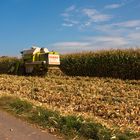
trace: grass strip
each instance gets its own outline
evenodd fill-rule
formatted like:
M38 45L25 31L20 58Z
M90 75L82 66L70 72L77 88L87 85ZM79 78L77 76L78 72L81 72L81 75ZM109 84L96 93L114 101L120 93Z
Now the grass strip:
M3 96L1 97L0 98L0 108L12 113L13 114L16 116L20 116L20 117L25 119L30 122L38 125L44 128L50 129L56 132L56 133L60 133L64 135L65 137L65 139L71 139L75 137L75 139L84 139L103 140L130 140L136 138L140 136L140 134L135 134L131 132L127 131L123 133L119 132L114 132L110 130L98 123L96 123L90 120L87 120L83 119L80 115L79 117L75 116L63 116L59 114L61 113L54 111L52 111L42 107L33 105L33 104L28 101L17 98L19 97L7 96Z

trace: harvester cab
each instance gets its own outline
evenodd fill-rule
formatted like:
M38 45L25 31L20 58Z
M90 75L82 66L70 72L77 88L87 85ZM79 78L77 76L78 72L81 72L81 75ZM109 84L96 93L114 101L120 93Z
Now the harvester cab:
M32 74L42 74L40 75L47 73L49 73L47 72L54 69L56 69L54 70L59 69L60 61L60 56L58 52L54 52L54 51L49 52L47 48L32 47L32 48L25 50L21 51L22 56L22 60L21 61L23 62L19 62L10 68L12 69L10 70L9 71L15 74L19 73Z

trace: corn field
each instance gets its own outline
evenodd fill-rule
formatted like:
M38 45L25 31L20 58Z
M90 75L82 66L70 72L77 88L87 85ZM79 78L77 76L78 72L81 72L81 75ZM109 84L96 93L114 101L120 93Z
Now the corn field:
M83 53L71 54L62 56L61 61L61 67L62 71L68 75L75 76L88 76L105 77L109 77L125 79L140 79L140 49L130 49L126 50L113 50L105 51L91 52Z
M124 131L127 129L136 132L140 132L140 85L140 49L135 50L119 50L105 51L84 53L64 55L61 58L61 67L62 71L68 75L73 75L71 76L50 76L44 77L32 76L21 76L2 74L7 72L9 64L18 60L15 58L10 58L6 57L0 58L0 95L6 95L17 96L21 98L25 98L31 101L37 105L45 107L49 109L59 111L63 115L70 115L83 116L84 118L88 118L105 126L110 129L115 130L119 130ZM109 77L115 77L113 78L107 78Z
M5 73L7 73L9 68L11 64L12 63L18 61L18 59L14 57L0 57L0 74Z

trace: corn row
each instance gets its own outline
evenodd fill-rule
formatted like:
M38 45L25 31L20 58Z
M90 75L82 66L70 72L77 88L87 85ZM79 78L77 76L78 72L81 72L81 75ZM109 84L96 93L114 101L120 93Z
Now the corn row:
M7 72L11 64L12 63L18 61L18 59L14 57L0 57L0 74L4 73L8 73Z
M78 76L92 76L105 77L109 77L125 79L140 79L140 49L127 49L125 50L115 50L101 51L93 52L79 53L75 54L63 55L61 59L61 67L62 71L66 73L67 75Z

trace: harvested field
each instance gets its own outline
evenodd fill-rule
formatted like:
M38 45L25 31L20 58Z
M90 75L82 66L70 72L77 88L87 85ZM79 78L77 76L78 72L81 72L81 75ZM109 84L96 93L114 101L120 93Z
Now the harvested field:
M26 98L36 103L36 104L44 106L52 110L57 110L63 115L69 115L67 114L76 115L81 115L86 118L89 118L106 126L111 129L117 130L118 129L122 131L127 130L135 131L136 132L140 131L140 117L139 119L140 113L140 80L125 80L106 78L99 78L93 77L95 78L83 77L70 77L66 76L60 77L30 77L20 76L4 75L0 75L0 93L3 94L17 95L17 96Z

